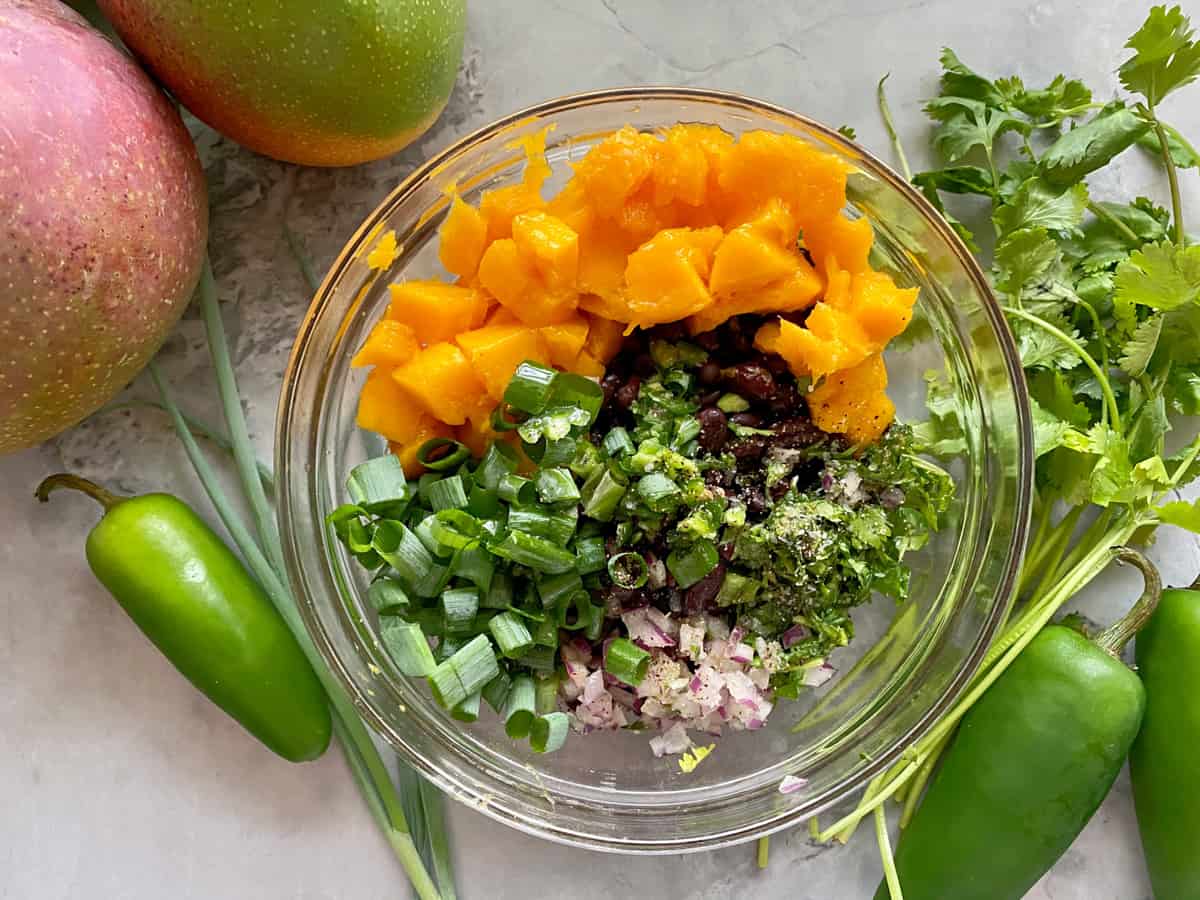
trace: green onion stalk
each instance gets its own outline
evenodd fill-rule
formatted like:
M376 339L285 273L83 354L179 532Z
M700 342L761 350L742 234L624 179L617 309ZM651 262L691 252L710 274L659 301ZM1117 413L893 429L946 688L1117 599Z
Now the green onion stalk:
M231 538L300 644L327 693L333 714L334 731L349 767L375 821L399 858L420 900L450 900L455 894L437 792L429 789L417 797L401 797L371 737L350 700L314 646L300 618L297 605L285 581L282 544L276 522L266 496L261 468L251 444L220 313L212 270L206 258L200 281L199 297L231 448L242 488L252 510L255 533L244 522L225 493L155 363L148 370L192 466ZM426 826L433 825L429 837L437 883L431 877L413 839L404 807L425 811Z

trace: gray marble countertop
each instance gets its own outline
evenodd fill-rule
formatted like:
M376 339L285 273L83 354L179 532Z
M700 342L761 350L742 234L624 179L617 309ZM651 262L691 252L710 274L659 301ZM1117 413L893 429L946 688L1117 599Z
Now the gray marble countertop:
M190 688L143 638L94 580L84 561L83 541L97 514L88 500L63 496L47 509L32 501L32 487L44 474L67 467L129 492L167 488L208 509L160 413L146 409L105 414L36 449L0 459L0 894L4 898L176 898L382 898L408 895L402 871L379 837L336 752L307 766L284 766ZM885 72L904 140L919 166L928 143L920 100L934 92L941 46L952 46L969 65L997 75L1019 70L1032 83L1065 71L1110 94L1121 46L1146 13L1143 4L1111 0L829 0L825 3L638 0L477 0L471 7L467 54L452 104L429 134L395 158L347 171L298 169L255 157L193 122L211 187L214 262L255 440L269 459L277 392L294 333L309 298L281 228L286 220L322 270L365 215L424 157L499 115L555 94L625 84L694 84L755 94L829 123L854 125L861 142L887 157L887 143L873 103L876 80ZM798 831L775 838L770 868L757 872L749 846L687 857L622 859L542 843L456 805L450 815L461 895L467 898L738 897L856 900L870 896L880 874L874 842L865 828L847 847L819 848ZM1127 779L1123 778L1075 845L1029 896L1041 900L1140 900L1150 895L1137 840ZM217 419L200 321L190 312L164 350L162 363L190 411ZM1190 582L1200 564L1200 548L1190 538L1164 533L1152 552L1168 584ZM1110 618L1138 589L1130 573L1112 572L1080 599L1090 617ZM1164 192L1146 165L1132 155L1116 168L1109 186L1125 196ZM1171 105L1170 118L1185 131L1200 131L1200 104ZM139 381L129 394L149 397L148 385Z

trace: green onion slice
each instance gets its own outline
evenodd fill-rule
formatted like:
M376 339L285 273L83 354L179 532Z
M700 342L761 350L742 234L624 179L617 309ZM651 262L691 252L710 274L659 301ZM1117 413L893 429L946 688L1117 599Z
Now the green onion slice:
M649 574L649 567L643 555L633 551L627 551L615 555L608 560L607 568L611 579L617 587L630 590L641 588L646 584Z
M372 582L368 589L367 596L372 607L381 615L396 615L408 607L410 601L401 584L393 578L379 578Z
M499 673L499 667L489 637L481 634L462 646L450 658L439 664L429 677L429 684L435 700L446 709L452 709L473 693L480 690Z
M493 441L489 446L475 473L476 482L489 491L497 491L500 480L504 475L515 473L518 467L518 458L514 449L501 441Z
M428 498L430 505L435 512L454 509L462 509L467 506L468 500L462 477L458 475L452 475L437 479L428 485Z
M494 616L488 623L488 628L498 647L502 656L513 657L519 656L533 645L533 639L527 627L520 617L509 611L504 611Z
M604 570L606 563L606 555L604 537L597 536L576 539L575 549L576 553L576 570L582 575Z
M627 454L632 454L636 448L626 429L618 426L611 429L605 436L602 443L604 451L611 457L617 457Z
M531 480L515 474L510 473L501 477L497 491L500 498L511 504L527 505L536 502L536 489L534 484Z
M357 465L351 471L347 479L347 491L353 503L363 507L376 514L383 514L380 504L392 506L398 503L403 506L411 496L400 459L394 455L388 454ZM396 514L390 511L386 514Z
M552 387L552 403L555 405L576 407L585 411L589 415L584 427L589 426L595 421L603 405L604 397L603 390L597 382L576 373L560 372L554 380Z
M546 408L554 389L554 383L559 374L556 370L531 360L526 360L518 366L503 395L504 402L518 411L533 415L540 413Z
M557 574L571 571L575 564L574 554L548 541L521 531L511 530L503 540L490 546L492 553L517 564L526 566L539 572L550 574Z
M543 468L536 474L535 485L539 499L544 503L552 504L579 501L580 493L570 469L564 468Z
M546 753L553 752L562 747L566 740L568 734L569 718L564 712L554 711L538 717L532 722L529 736L531 748L537 753Z
M479 592L473 588L456 588L442 592L441 605L443 613L445 633L449 635L471 634L479 608Z
M650 663L650 654L626 638L615 638L607 647L603 664L605 672L628 686L636 687L645 677Z
M434 438L424 443L418 450L416 456L418 463L434 472L451 470L470 458L470 450L462 443L449 438Z
M474 723L478 718L481 700L481 691L476 691L451 710L451 716L455 719L467 723Z
M505 728L506 734L514 740L528 737L535 716L536 694L534 679L528 675L518 675L513 680L504 706Z
M482 690L482 697L495 712L502 713L512 684L512 679L508 672L502 668L497 676L490 681Z
M628 489L612 472L605 467L589 478L581 491L583 514L599 521L610 521L617 509L618 505Z
M380 634L384 646L397 666L404 675L411 677L422 677L430 675L436 667L435 659L423 630L418 624L394 618L388 618L382 621Z

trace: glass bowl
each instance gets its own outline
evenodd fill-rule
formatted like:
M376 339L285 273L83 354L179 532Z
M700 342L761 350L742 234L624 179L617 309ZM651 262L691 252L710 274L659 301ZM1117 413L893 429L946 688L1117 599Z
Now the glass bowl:
M281 521L289 577L314 640L372 728L403 758L444 791L499 821L549 839L600 850L659 853L707 849L752 839L800 822L850 797L885 769L955 701L980 662L1011 601L1026 538L1032 463L1030 417L1019 359L981 270L945 221L901 177L831 129L781 108L736 95L704 90L647 88L603 91L570 96L519 112L478 131L431 159L397 187L351 238L325 278L299 331L283 387L277 437ZM344 479L351 466L386 451L382 439L357 429L354 419L363 370L350 370L350 358L388 306L387 284L398 278L445 277L437 258L437 231L447 208L446 188L454 184L466 200L520 178L524 160L512 141L552 123L547 149L557 190L589 147L625 123L651 130L678 122L710 122L733 134L762 128L796 135L851 163L848 215L866 216L875 228L874 264L920 290L919 317L888 355L892 398L906 421L925 419L926 372L936 370L949 384L962 439L959 452L944 460L958 487L949 525L912 557L912 598L902 605L880 598L856 611L857 639L831 658L840 675L799 702L780 702L762 731L726 734L696 771L684 775L673 758L654 759L645 734L626 732L573 735L559 752L542 756L507 738L496 716L465 727L432 702L423 684L402 677L380 644L376 617L365 600L366 579L323 522L344 497ZM394 230L400 252L387 270L372 271L366 258L386 231ZM806 779L805 789L785 795L777 789L785 774Z

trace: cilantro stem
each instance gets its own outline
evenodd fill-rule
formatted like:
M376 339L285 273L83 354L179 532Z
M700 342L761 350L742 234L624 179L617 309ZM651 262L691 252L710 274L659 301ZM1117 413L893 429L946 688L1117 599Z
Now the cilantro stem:
M316 293L320 283L316 276L309 259L299 237L291 229L285 222L283 226L283 232L290 251L300 270L306 284L311 292Z
M1066 346L1072 349L1083 361L1097 378L1110 413L1113 427L1118 433L1122 433L1120 412L1106 373L1102 371L1095 359L1074 339L1056 327L1037 316L1012 307L1003 307L1003 311L1007 314L1024 320L1039 327L1056 338Z
M1168 138L1162 122L1157 118L1154 106L1148 103L1146 107L1160 144L1160 152L1167 175L1170 188L1176 245L1183 248L1188 244L1183 220L1182 201L1178 180L1177 170L1168 143Z
M758 840L757 845L756 860L759 870L768 868L769 858L769 836L764 836Z
M1122 236L1136 247L1140 247L1143 242L1134 231L1110 212L1095 202L1089 201L1086 208L1096 217L1104 221L1122 234Z
M1200 153L1184 136L1178 129L1168 123L1160 121L1162 126L1167 133L1169 137L1173 138L1187 151L1189 155L1200 160Z
M901 142L897 132L886 96L885 84L890 76L889 72L881 78L877 86L877 102L885 128L906 180L912 182L912 172Z
M903 895L896 868L888 833L884 808L881 806L875 809L875 830L883 867L885 879L891 900L903 900Z

